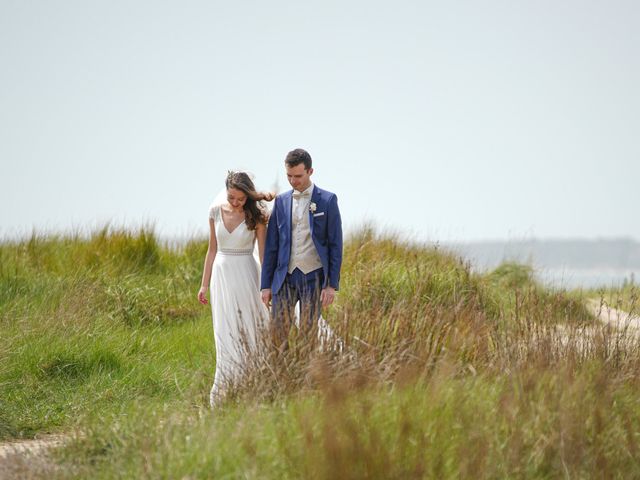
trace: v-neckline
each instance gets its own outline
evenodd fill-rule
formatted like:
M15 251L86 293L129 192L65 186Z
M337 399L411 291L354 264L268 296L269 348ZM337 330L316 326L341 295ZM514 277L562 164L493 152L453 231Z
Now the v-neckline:
M224 214L222 208L220 210L220 215L223 228L226 230L229 235L233 234L246 220L246 218L242 220L239 224L235 226L233 230L229 231L229 230L226 225L224 219Z

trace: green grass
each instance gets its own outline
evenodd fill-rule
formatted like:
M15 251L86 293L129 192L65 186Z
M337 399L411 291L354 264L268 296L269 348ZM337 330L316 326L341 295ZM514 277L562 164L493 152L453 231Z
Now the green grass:
M87 241L76 238L32 238L24 243L2 245L0 323L2 330L2 345L0 349L0 438L28 437L39 431L63 428L77 424L83 415L95 410L106 413L119 408L120 403L147 397L162 401L175 397L183 385L207 384L206 374L198 367L212 364L212 333L209 320L210 311L193 301L191 287L193 280L199 273L194 261L188 260L195 245L189 245L179 254L160 248L152 233L144 230L137 235L124 232L106 233L103 229Z
M161 246L150 228L131 233L106 227L85 239L77 235L33 238L0 246L0 439L29 438L40 432L68 431L75 439L56 453L60 478L263 478L630 478L640 472L638 444L640 437L640 349L633 339L621 342L616 333L597 323L583 303L590 296L546 289L535 282L527 266L506 264L485 275L472 274L466 262L433 246L414 245L365 227L346 242L343 276L337 303L326 316L344 343L343 351L320 352L308 338L293 338L287 357L260 357L220 409L209 411L208 396L215 366L210 307L199 306L196 299L206 247L205 239L195 239L178 250ZM53 473L40 474L26 468L24 474L49 478Z
M428 381L392 387L354 390L339 384L320 395L310 395L267 404L248 402L230 405L214 416L201 409L181 410L178 404L159 406L134 405L116 419L95 418L87 437L68 447L66 459L74 462L77 474L102 478L130 478L142 476L157 478L499 478L518 476L527 478L590 477L597 471L599 476L632 478L640 467L638 456L639 400L634 391L638 383L612 382L604 378L609 372L594 363L577 374L567 371L541 374L534 368L515 375L458 377L440 370Z

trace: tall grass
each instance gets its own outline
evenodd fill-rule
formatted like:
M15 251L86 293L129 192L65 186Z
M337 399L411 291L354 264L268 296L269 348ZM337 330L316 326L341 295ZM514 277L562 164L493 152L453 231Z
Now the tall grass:
M506 264L486 275L473 274L465 261L434 246L411 244L366 228L349 238L345 246L342 286L336 305L325 314L334 336L328 346L293 329L285 356L266 349L248 359L246 375L230 392L225 402L212 412L206 405L215 362L209 309L194 300L206 247L205 239L195 239L179 249L168 249L147 228L135 233L105 228L88 237L37 237L0 246L0 438L28 437L38 432L57 429L76 433L74 440L57 454L60 478L486 478L632 477L638 474L640 347L631 332L619 332L596 321L579 296L540 287L526 266Z

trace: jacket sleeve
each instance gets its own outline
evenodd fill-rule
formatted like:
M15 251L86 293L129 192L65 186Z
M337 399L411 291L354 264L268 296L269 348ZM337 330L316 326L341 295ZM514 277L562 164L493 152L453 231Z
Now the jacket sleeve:
M330 200L328 211L328 237L329 285L338 291L339 288L340 273L343 253L343 239L341 218L335 193Z
M277 214L278 210L279 198L276 197L270 218L268 222L264 256L261 274L261 289L270 289L272 284L275 271L277 265L278 255L279 236L278 227Z

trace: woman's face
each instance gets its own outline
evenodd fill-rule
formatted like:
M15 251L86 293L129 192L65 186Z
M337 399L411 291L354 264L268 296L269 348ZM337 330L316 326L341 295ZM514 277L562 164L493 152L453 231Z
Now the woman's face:
M233 188L229 188L227 191L227 200L232 207L236 209L244 207L246 202L247 198L246 194L240 190Z

